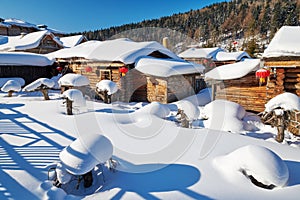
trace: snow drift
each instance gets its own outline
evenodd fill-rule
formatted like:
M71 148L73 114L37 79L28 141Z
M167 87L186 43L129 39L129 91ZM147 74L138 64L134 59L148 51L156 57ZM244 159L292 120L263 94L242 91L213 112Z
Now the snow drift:
M276 108L282 108L285 110L300 110L300 98L296 95L295 94L286 92L278 95L270 100L265 106L265 111L268 112L269 112Z
M262 185L271 189L274 187L283 187L286 185L289 178L289 172L287 167L284 161L275 153L269 149L265 147L253 145L249 145L239 148L225 156L216 157L214 160L214 164L216 168L220 170L223 175L232 180L239 174L241 173L248 177L253 181L254 179Z

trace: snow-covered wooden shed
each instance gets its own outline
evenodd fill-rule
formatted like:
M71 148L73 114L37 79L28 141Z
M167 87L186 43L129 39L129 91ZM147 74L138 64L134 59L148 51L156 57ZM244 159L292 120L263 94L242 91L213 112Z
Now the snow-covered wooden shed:
M0 52L0 78L20 77L24 79L26 84L30 83L35 80L39 78L49 78L53 75L52 72L55 68L54 60L52 60L43 55L25 52Z
M268 100L284 92L290 92L296 94L300 97L300 32L300 26L282 26L279 30L274 36L272 40L264 52L263 55L264 66L270 69L271 74L268 80L267 87L267 94Z
M16 51L29 52L41 54L49 53L63 48L63 45L61 41L55 36L50 32L46 30L42 30L44 31L37 31L32 33L17 35L19 36L2 36L0 40L0 51L10 51L8 52Z
M39 28L34 24L18 19L12 18L8 18L10 19L2 19L0 22L0 35L12 36L16 36L21 34L22 33L29 33L34 32L39 30Z
M224 52L218 52L216 55L216 59L214 61L217 67L218 66L224 65L226 64L230 64L242 61L245 59L247 59L251 58L247 52L243 51L232 52L228 52L222 51Z
M208 84L212 85L212 94L214 95L213 99L224 99L235 102L243 106L247 110L261 112L264 110L264 106L267 101L266 96L266 86L259 86L259 81L256 77L255 71L260 67L260 59L244 59L246 60L236 63L223 65L215 68L205 74L205 78Z

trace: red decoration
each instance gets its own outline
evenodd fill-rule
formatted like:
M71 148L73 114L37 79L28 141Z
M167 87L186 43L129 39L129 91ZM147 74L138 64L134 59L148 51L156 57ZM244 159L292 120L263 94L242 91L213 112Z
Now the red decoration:
M262 69L257 70L256 73L256 77L260 78L259 79L259 81L260 85L265 82L265 77L266 79L269 75L270 77L270 71L266 69L260 68Z
M233 44L236 45L239 43L236 41L234 41Z
M92 67L88 66L86 68L85 66L85 71L88 73L92 72Z
M57 67L56 70L59 70L57 71L61 72L63 68L61 67Z
M128 72L128 68L124 67L121 67L119 70L120 73L122 73L126 74Z

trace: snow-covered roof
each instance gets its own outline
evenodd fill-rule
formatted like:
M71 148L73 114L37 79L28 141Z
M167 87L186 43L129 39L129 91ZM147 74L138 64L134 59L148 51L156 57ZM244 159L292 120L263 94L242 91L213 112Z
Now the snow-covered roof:
M66 49L62 49L52 53L48 54L48 56L56 58L66 58L79 57L91 60L104 61L110 62L113 61L118 61L127 64L131 64L136 62L136 60L142 56L146 56L150 54L155 51L158 51L172 58L178 59L179 57L169 50L161 45L160 43L154 41L146 42L135 42L129 39L125 38L112 40L102 41L91 41L85 42L77 46Z
M12 18L7 18L9 19L5 19L3 23L10 25L14 25L22 27L30 28L34 28L38 29L38 27L34 24L27 22L23 20Z
M192 63L185 61L181 59L161 59L149 57L143 57L135 64L135 68L139 71L145 74L161 77L170 77L170 76L186 74L201 73L204 71L205 67L202 65Z
M219 61L240 61L246 58L251 58L247 52L243 51L240 51L236 52L218 52L216 56L216 60Z
M184 58L202 58L211 59L215 60L216 58L217 53L220 52L224 51L224 49L218 47L215 47L211 48L190 48L179 54L178 56Z
M246 75L252 71L256 71L260 66L260 59L245 59L244 61L236 63L223 65L215 68L205 74L205 78L207 79L224 80L235 79L240 78Z
M53 64L54 63L54 59L50 59L47 57L43 55L39 54L24 52L0 52L0 66L14 65L21 66L48 66Z
M265 50L263 54L263 58L279 57L288 56L300 56L300 45L299 47L300 41L300 26L282 26L274 36L272 40L268 46Z
M63 43L64 47L71 48L69 47L73 47L79 44L83 41L86 40L86 37L82 35L73 35L75 36L61 37L60 36L60 41Z
M40 45L41 41L45 36L49 35L59 46L63 46L59 39L58 39L50 32L46 30L42 31L40 31L29 33L25 35L13 36L1 36L3 37L0 44L0 51L17 51L15 50L21 51L38 47ZM6 37L7 39L4 38Z

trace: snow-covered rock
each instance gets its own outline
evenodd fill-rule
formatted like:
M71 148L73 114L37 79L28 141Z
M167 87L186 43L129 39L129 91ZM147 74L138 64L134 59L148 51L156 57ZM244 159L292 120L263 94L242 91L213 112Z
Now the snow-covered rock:
M9 80L2 86L1 91L6 92L12 91L19 92L21 89L21 84L17 81L13 80Z
M103 91L107 90L109 92L106 94L110 95L116 93L118 91L118 87L116 83L110 80L102 80L96 84L96 87L97 91Z
M113 152L113 148L112 144L109 139L102 135L98 134L93 134L93 137L82 138L78 138L63 150L59 155L62 165L68 172L74 175L81 175L86 173L93 169L97 164L104 163L111 158Z
M276 108L282 108L285 110L300 110L300 98L296 95L295 94L286 92L278 95L270 100L265 106L265 111L268 112L269 112Z
M60 86L64 85L65 86L74 86L78 87L82 86L86 86L90 84L90 82L87 77L79 74L69 73L60 78L58 82Z
M63 92L62 96L63 98L67 98L71 101L72 101L74 106L85 107L86 105L86 101L81 91L77 89L70 89Z
M48 88L52 88L55 84L56 83L52 80L47 78L40 78L35 81L34 81L23 88L23 92L24 91L28 92L37 90L37 89L43 85L44 86Z
M220 170L222 174L228 178L234 179L237 175L242 173L247 176L251 176L261 183L267 186L273 185L277 187L283 187L286 185L289 178L289 172L287 167L284 161L275 153L269 149L265 147L253 145L249 145L239 148L225 156L215 157L214 162L215 166Z
M202 113L201 113L203 118L208 119L204 121L204 124L205 128L234 132L239 132L244 131L244 123L242 120L246 113L245 109L240 105L236 103L225 100L215 100L205 106Z

